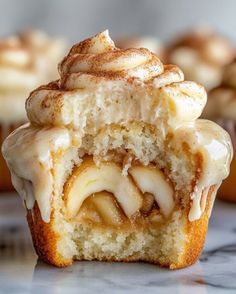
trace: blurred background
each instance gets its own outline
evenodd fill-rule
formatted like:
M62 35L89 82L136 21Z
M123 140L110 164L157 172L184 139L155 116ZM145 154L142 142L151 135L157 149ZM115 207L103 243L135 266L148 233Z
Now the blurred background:
M236 1L232 0L200 0L196 1L190 0L101 0L39 0L1 0L0 21L0 35L3 36L13 32L28 28L32 26L44 30L50 34L66 36L70 41L74 42L108 28L113 38L131 34L140 35L152 35L160 38L166 41L180 31L198 24L207 24L224 34L236 40L235 19Z

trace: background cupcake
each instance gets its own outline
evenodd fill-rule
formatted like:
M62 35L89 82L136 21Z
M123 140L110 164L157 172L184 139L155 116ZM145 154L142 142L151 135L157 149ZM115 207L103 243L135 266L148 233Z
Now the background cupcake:
M182 68L187 79L193 80L202 84L209 90L221 84L223 67L228 64L233 60L235 53L235 48L227 38L218 34L207 27L199 27L177 38L168 48L168 62L171 63L176 64Z
M40 31L29 31L11 37L0 40L0 147L5 137L18 126L26 121L25 101L31 90L49 79L57 79L57 64L64 52L65 46L63 41L58 39L52 39ZM0 190L8 190L12 189L9 172L0 152Z
M206 118L214 120L227 130L231 137L234 149L234 154L236 151L236 58L232 63L225 67L223 74L223 79L221 85L217 87L210 91L207 104L203 116ZM227 200L236 202L236 158L235 154L233 160L231 164L231 169L229 177L224 181L220 189L218 194L220 198Z

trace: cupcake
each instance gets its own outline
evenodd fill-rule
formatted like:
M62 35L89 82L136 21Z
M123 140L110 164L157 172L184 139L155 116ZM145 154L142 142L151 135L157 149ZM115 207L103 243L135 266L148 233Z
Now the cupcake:
M181 67L187 79L193 80L202 84L209 90L219 85L222 79L222 70L224 66L228 64L233 60L235 53L235 49L228 39L220 35L205 27L201 27L183 35L178 37L176 41L170 44L168 51L168 61Z
M203 247L214 198L222 180L227 177L232 156L232 148L229 134L216 124L210 121L198 119L206 102L206 93L203 87L193 82L185 81L181 69L172 65L163 65L156 55L143 48L118 49L105 31L93 37L74 45L59 67L60 79L38 88L31 93L26 103L26 110L30 122L14 131L4 142L2 151L11 172L13 184L23 200L27 209L27 218L36 252L41 259L50 264L60 267L71 265L74 260L144 261L175 269L189 266L197 260Z
M155 53L162 62L164 62L166 59L166 51L162 42L158 39L154 37L150 36L134 36L132 37L125 37L118 39L116 43L118 47L122 49L133 48L146 48Z
M56 68L57 63L61 59L64 49L64 44L61 40L51 39L41 32L37 31L31 31L0 40L0 126L0 147L6 137L18 126L26 122L25 101L31 90L43 83L49 79L55 79L58 75ZM9 171L1 154L0 155L0 191L12 190L12 188Z
M215 121L228 131L229 135L230 134L234 149L236 149L236 58L231 64L226 66L223 73L223 80L221 85L210 91L209 96L208 102L204 111L203 114L204 117L211 119ZM229 177L224 181L218 193L219 197L225 200L236 202L236 158L234 155L231 165Z

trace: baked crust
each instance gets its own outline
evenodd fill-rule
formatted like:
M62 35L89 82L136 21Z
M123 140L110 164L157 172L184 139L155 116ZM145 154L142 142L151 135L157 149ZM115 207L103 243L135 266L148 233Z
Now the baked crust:
M53 229L54 217L54 210L51 214L51 219L49 223L45 223L42 219L40 211L36 202L32 210L27 210L27 218L28 224L30 229L35 250L38 256L46 263L54 265L58 267L63 267L68 266L72 264L73 260L67 260L63 258L58 254L57 249L57 242L60 237Z
M186 241L184 247L184 252L180 259L177 263L169 263L168 261L153 259L141 260L135 256L132 256L128 258L106 258L94 259L92 260L107 261L130 262L142 261L155 264L172 269L178 269L189 266L196 262L202 251L204 244L208 226L210 204L211 202L211 197L214 190L214 185L209 190L207 198L207 204L204 212L199 220L191 222L187 219L186 230ZM42 219L37 203L36 202L32 210L28 210L27 214L27 218L31 233L35 250L41 260L49 264L59 267L65 267L71 265L74 261L71 259L64 259L57 251L57 243L61 236L55 232L53 228L53 224L55 219L54 216L55 211L52 211L50 223L45 223ZM76 259L80 261L85 259Z

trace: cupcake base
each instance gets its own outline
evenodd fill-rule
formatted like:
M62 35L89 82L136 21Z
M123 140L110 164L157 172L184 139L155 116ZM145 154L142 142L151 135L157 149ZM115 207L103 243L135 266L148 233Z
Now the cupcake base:
M100 254L89 255L86 251L88 247L81 245L84 239L77 240L82 249L75 253L70 255L71 245L70 241L66 236L66 231L60 234L57 227L59 214L57 210L53 209L50 222L46 224L42 219L37 203L32 210L28 210L27 217L28 223L30 228L35 249L40 259L49 264L59 267L65 267L71 265L76 260L87 260L110 261L127 262L142 261L155 264L172 269L180 269L191 265L196 262L200 255L204 245L208 224L209 216L211 209L212 196L214 193L214 187L211 187L208 191L206 208L203 214L199 220L192 222L188 221L187 214L186 212L182 211L182 215L176 227L176 234L169 236L171 241L172 237L176 238L174 244L177 258L173 258L172 254L166 255L160 255L160 252L153 250L154 254L142 254L142 249L135 254L124 256L120 256L112 252ZM112 233L117 237L116 240L122 239L122 232L118 230L118 231ZM176 242L180 233L184 236L180 246L178 246ZM166 228L167 237L170 231L172 224ZM66 253L64 257L59 251L60 247ZM85 232L87 233L96 234L93 230ZM100 238L106 238L107 233L102 237L100 234ZM171 244L166 243L166 249ZM86 240L88 246L90 241ZM126 248L126 244L124 241L124 248ZM148 242L148 238L145 238L146 242ZM97 246L95 250L99 250Z

